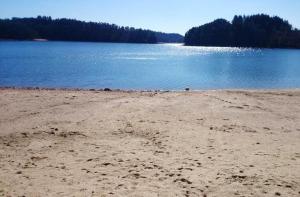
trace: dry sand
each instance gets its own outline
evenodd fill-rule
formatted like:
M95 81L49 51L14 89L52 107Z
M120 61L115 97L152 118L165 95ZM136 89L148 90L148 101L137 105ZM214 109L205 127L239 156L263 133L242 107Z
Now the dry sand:
M0 196L171 196L229 196L300 196L300 90L282 91L223 91L143 93L139 92L117 92L42 90L21 90L5 89L0 91Z

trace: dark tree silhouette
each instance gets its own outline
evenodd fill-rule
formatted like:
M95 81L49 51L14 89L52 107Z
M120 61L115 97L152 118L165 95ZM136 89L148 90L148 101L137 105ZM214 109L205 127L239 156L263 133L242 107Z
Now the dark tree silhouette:
M276 16L272 17L267 15L261 14L260 15L244 16L235 16L231 23L223 19L218 19L211 23L206 24L199 27L195 27L188 31L185 36L185 45L204 46L224 46L247 47L270 48L300 48L300 34L299 30L295 29L286 21Z
M0 39L28 40L37 39L44 39L56 41L80 41L103 42L139 43L174 42L174 34L165 34L148 30L138 29L127 27L122 27L112 24L105 23L85 22L72 19L52 19L51 17L39 16L36 18L22 18L0 19ZM183 37L177 33L177 39L183 41Z
M214 46L229 46L232 41L232 39L231 24L227 21L223 19L218 19L213 22L202 26L197 28L192 28L186 35L185 40L185 44L188 45L194 45L209 46L213 45Z
M183 43L184 41L184 37L182 35L174 33L167 33L157 32L155 33L157 40L157 42L162 43Z

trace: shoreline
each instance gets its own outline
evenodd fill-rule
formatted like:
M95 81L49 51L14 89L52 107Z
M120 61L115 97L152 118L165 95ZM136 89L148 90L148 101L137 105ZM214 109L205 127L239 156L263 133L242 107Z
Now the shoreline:
M219 92L224 91L230 91L237 92L241 91L258 92L266 92L287 91L300 91L300 88L252 88L236 88L216 89L194 89L188 88L188 90L183 89L181 90L163 90L149 89L151 90L143 89L121 89L101 88L59 88L39 87L26 87L6 86L0 86L0 90L33 90L60 91L80 91L95 92L93 91L100 92L129 92L127 93L134 92L164 92L166 93L171 92L175 93L188 92L204 92L215 91Z
M29 40L18 40L4 39L0 39L0 42L58 42L77 43L101 43L108 44L106 43L113 44L120 44L147 45L161 45L176 44L180 45L184 47L199 47L204 48L202 47L211 48L239 48L244 49L263 50L300 50L300 48L288 47L250 47L230 46L211 46L191 45L185 45L184 43L180 42L166 42L148 43L144 43L124 42L110 42L86 41L80 41L60 40L49 40L45 39Z
M274 90L268 91L244 90L161 92L123 91L103 91L48 89L24 89L0 88L0 196L42 196L46 193L50 196L188 196L222 196L226 197L237 196L284 196L299 197L300 191L300 90Z
M37 40L17 40L3 39L1 40L0 38L0 42L51 42L59 42L76 43L99 43L108 44L106 43L113 44L129 44L146 45L153 45L170 44L182 44L184 43L170 42L166 42L148 43L144 43L126 42L115 42L93 41L79 41L61 40L49 40L45 39Z

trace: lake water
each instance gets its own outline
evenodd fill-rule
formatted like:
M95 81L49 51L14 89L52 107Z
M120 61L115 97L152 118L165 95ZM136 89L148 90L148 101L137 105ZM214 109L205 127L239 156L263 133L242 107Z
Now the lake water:
M101 43L63 42L10 42L2 41L0 45L0 86L37 87L94 88L131 89L142 89L181 90L187 87L197 89L270 88L300 88L300 50L276 49L255 49L208 47L188 47L176 44L159 44L155 45L145 44L123 44Z

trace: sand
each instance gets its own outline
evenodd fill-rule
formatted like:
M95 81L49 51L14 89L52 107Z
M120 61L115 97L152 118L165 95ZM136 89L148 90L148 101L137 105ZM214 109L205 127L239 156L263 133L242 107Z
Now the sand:
M0 94L0 196L171 196L229 196L300 196L300 90L278 91L211 91L189 92L116 92L44 90L25 90L3 89Z

